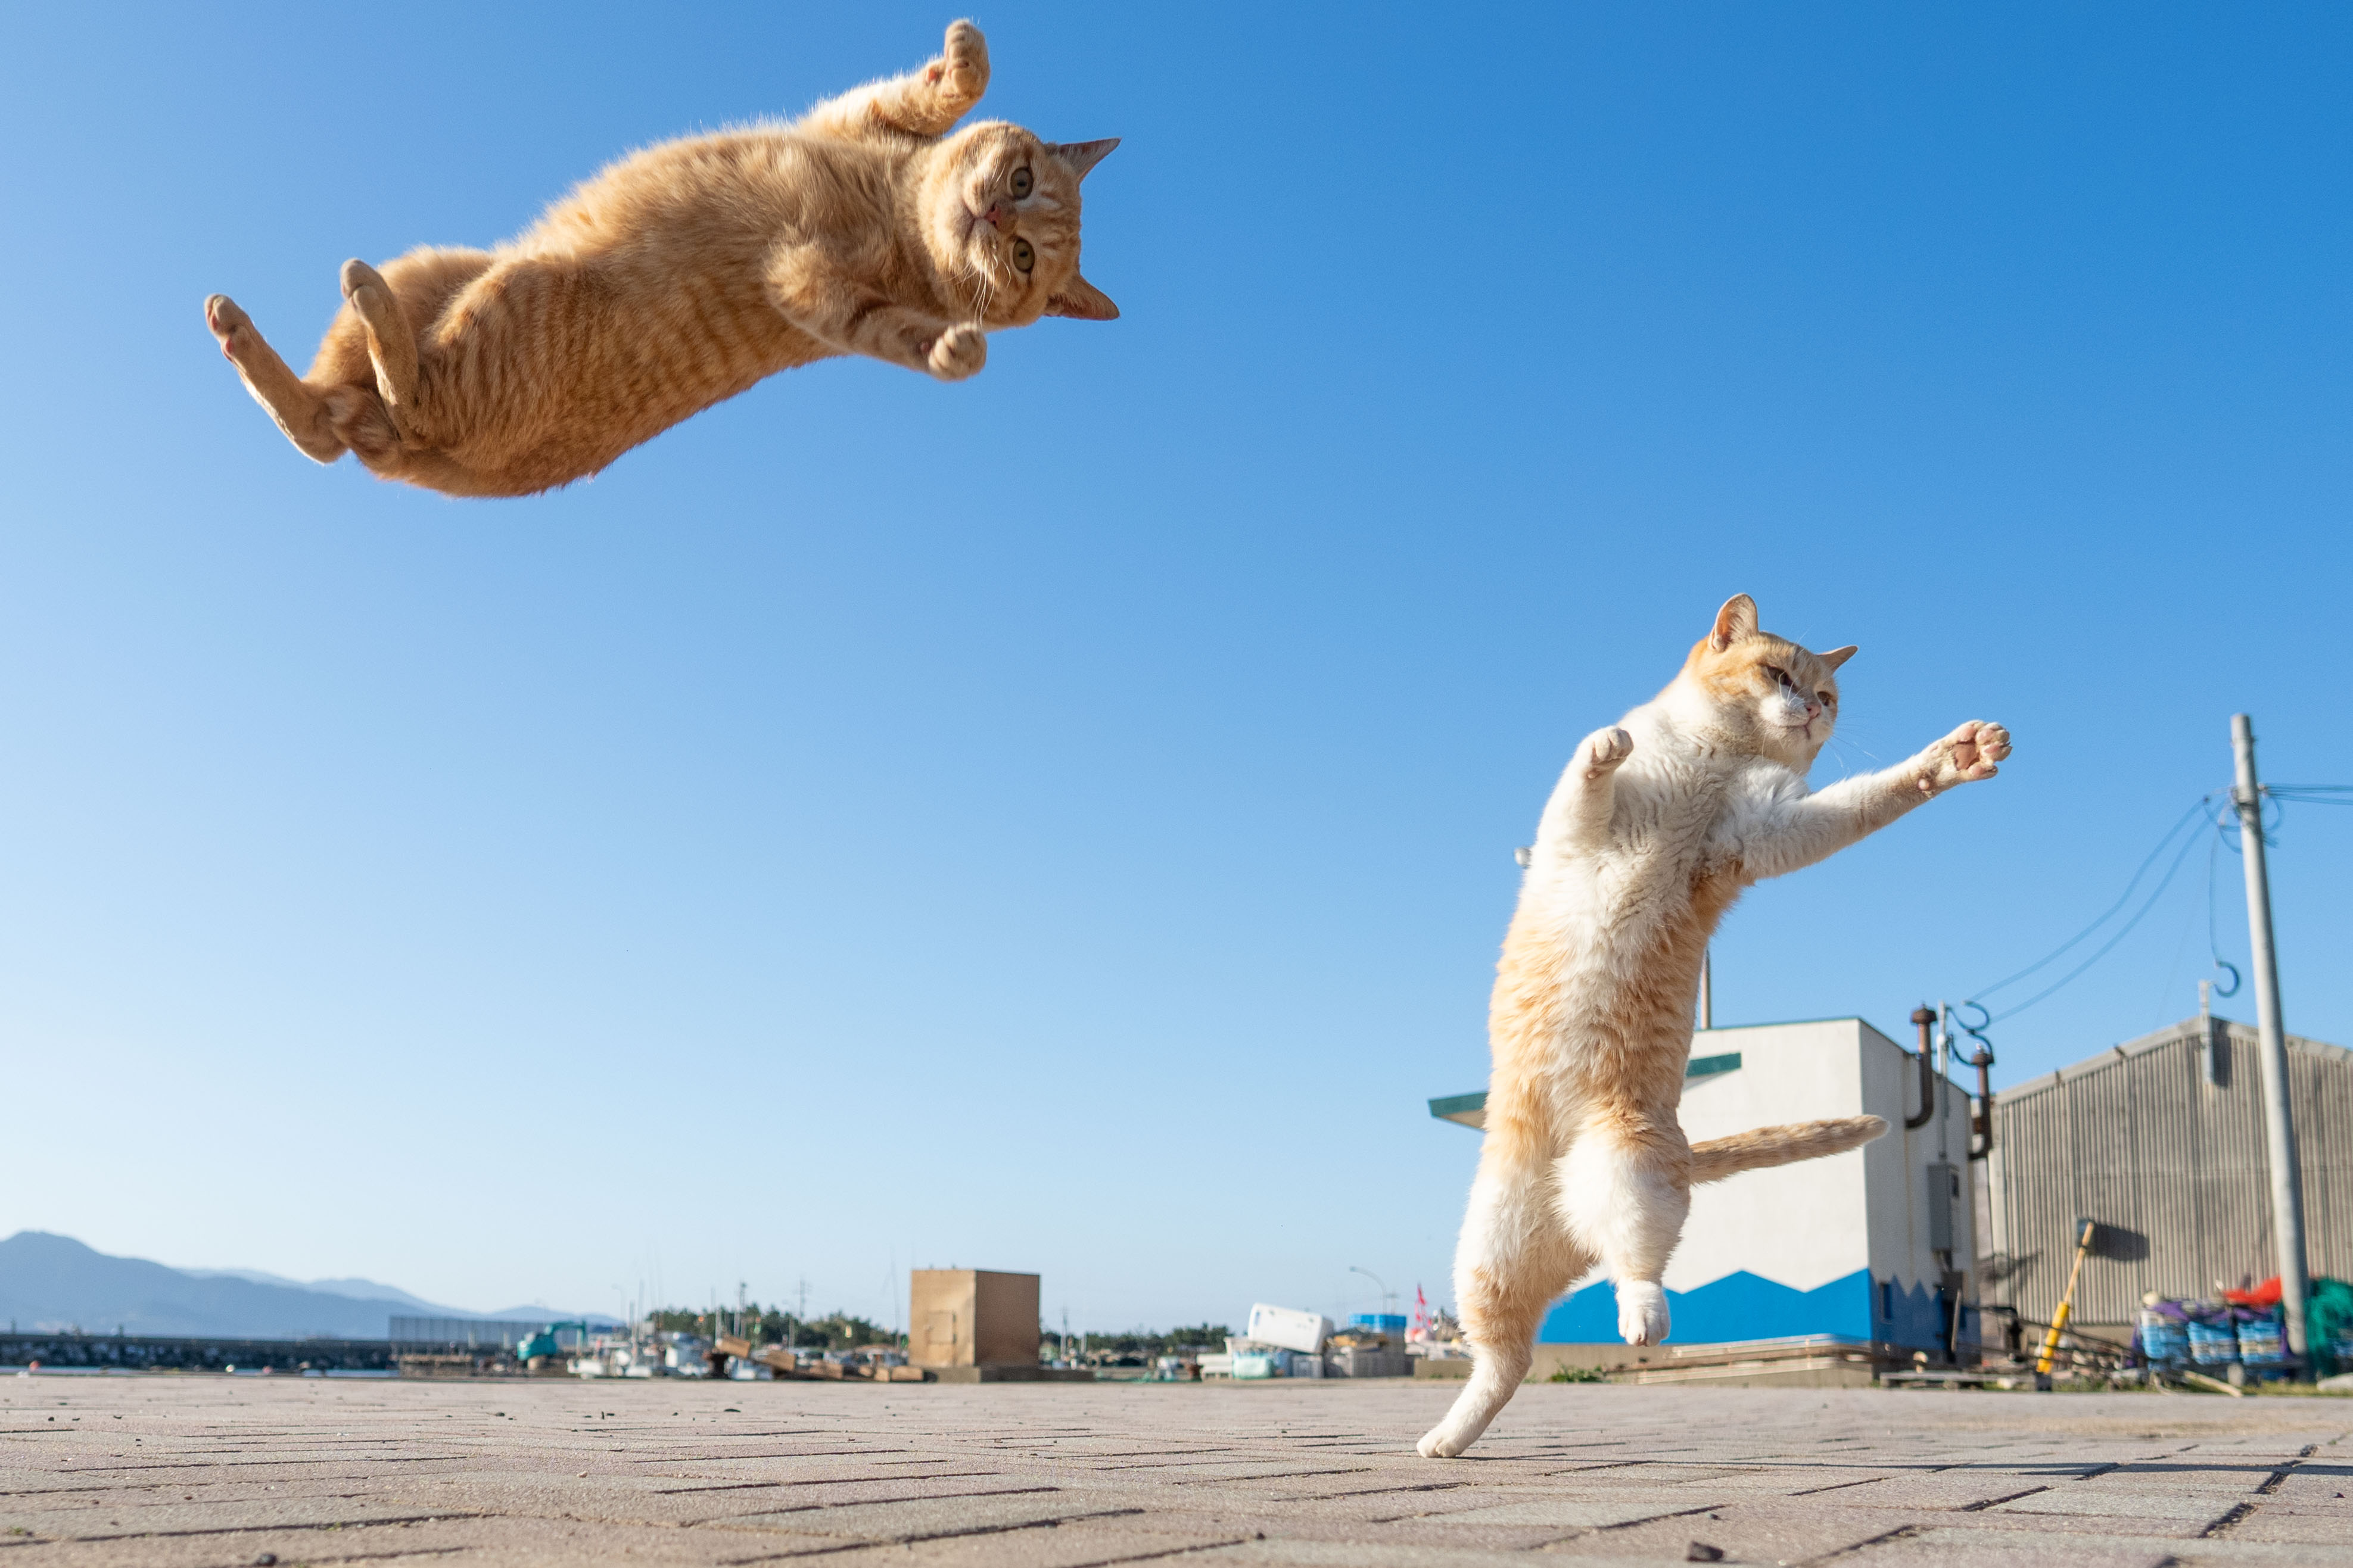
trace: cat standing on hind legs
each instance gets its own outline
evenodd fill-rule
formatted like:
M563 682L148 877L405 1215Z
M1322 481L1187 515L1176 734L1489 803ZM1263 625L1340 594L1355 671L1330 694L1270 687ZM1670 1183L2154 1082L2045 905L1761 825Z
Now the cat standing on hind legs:
M1054 315L1108 321L1119 310L1080 274L1081 182L1117 141L1052 143L1004 121L954 127L987 90L991 66L980 30L957 21L926 66L825 101L791 124L766 124L662 143L615 163L550 208L530 231L493 250L421 247L375 268L355 259L342 269L343 304L308 374L298 377L226 295L206 300L206 323L251 394L301 451L324 464L349 451L377 475L463 496L526 495L592 474L658 432L783 370L836 355L864 354L952 382L977 374L987 359L987 333Z
M1744 594L1727 602L1661 695L1582 742L1544 810L1490 1005L1493 1058L1482 1151L1458 1247L1454 1285L1474 1371L1448 1415L1418 1446L1425 1458L1459 1456L1482 1434L1526 1374L1541 1315L1567 1287L1599 1266L1614 1279L1621 1336L1630 1344L1660 1343L1671 1328L1662 1279L1696 1184L1855 1148L1886 1131L1875 1115L1765 1128L1691 1146L1677 1119L1701 964L1712 930L1746 886L1820 861L1953 786L1992 777L2011 746L2002 726L1972 721L1899 765L1810 792L1804 779L1839 715L1836 672L1856 650L1852 646L1818 654L1759 629L1755 602Z

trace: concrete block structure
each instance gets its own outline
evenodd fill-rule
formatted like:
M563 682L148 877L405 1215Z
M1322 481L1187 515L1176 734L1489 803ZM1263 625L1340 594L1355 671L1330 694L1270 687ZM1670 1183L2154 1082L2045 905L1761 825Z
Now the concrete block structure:
M1665 1275L1672 1321L1668 1344L1705 1344L1814 1335L1896 1347L1944 1362L1978 1339L1966 1089L1938 1078L1920 1127L1904 1125L1923 1111L1917 1056L1859 1018L1852 1017L1695 1032L1679 1114L1693 1142L1768 1125L1872 1112L1890 1121L1889 1133L1858 1151L1734 1177L1696 1190L1683 1237ZM1612 1286L1599 1277L1582 1281L1546 1315L1538 1343L1605 1345L1618 1341ZM1483 1094L1431 1101L1433 1116L1482 1126Z

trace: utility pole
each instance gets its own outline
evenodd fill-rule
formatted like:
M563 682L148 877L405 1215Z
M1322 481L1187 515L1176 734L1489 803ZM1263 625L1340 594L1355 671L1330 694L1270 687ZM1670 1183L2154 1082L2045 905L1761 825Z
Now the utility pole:
M1703 1031L1711 1030L1713 1026L1712 984L1712 945L1704 948L1703 963L1699 993L1699 1028Z
M2254 760L2254 738L2250 715L2239 713L2232 721L2236 766L2234 802L2240 816L2262 1066L2267 1157L2271 1177L2274 1238L2288 1349L2309 1367L2306 1320L2307 1284L2300 1173L2294 1129L2262 824L2262 798Z

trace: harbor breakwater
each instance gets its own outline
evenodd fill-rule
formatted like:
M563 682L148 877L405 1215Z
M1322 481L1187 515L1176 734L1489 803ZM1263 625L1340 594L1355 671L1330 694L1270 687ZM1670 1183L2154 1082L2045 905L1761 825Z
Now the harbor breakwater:
M68 1332L0 1333L0 1367L88 1370L164 1371L396 1372L396 1348L392 1341L319 1339L284 1340L89 1335Z

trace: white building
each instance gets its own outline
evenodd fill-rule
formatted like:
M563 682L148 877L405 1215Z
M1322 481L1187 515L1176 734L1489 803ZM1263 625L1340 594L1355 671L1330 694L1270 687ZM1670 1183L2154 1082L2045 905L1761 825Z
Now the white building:
M1857 1017L1708 1030L1694 1034L1680 1110L1684 1131L1694 1142L1765 1125L1870 1113L1887 1119L1891 1130L1876 1142L1847 1153L1736 1176L1694 1191L1689 1221L1665 1277L1672 1320L1668 1343L1710 1343L1814 1334L1900 1347L1949 1361L1956 1335L1965 1347L1978 1339L1968 1162L1969 1099L1961 1086L1933 1078L1935 1103L1923 1110L1920 1058ZM1537 1338L1544 1344L1603 1344L1618 1340L1611 1285L1597 1276L1576 1288L1548 1313ZM1430 1101L1432 1115L1478 1128L1483 1124L1484 1093Z

